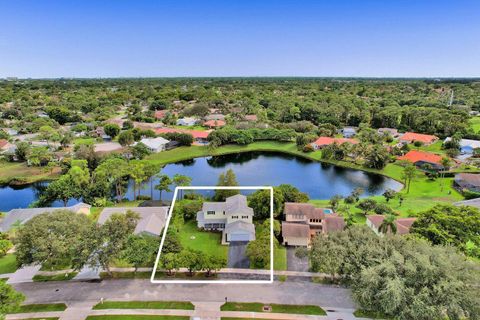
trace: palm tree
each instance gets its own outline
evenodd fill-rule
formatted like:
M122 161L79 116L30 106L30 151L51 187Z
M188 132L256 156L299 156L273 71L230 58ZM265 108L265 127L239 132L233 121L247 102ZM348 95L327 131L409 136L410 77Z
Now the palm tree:
M397 230L397 226L395 222L396 218L395 215L391 214L390 214L386 216L379 227L379 232L386 234L389 230L394 234L396 234Z
M407 187L407 193L409 193L410 187L411 182L415 176L416 172L416 169L414 165L410 164L404 167L402 176Z
M191 184L192 179L189 177L184 175L176 174L175 174L173 178L173 184L178 187L181 186L187 186ZM180 198L181 199L183 198L183 194L182 190L179 190Z
M161 202L162 198L162 191L171 192L170 185L173 183L171 179L166 175L160 175L159 178L159 182L156 186L155 184L155 189L159 191L159 199Z

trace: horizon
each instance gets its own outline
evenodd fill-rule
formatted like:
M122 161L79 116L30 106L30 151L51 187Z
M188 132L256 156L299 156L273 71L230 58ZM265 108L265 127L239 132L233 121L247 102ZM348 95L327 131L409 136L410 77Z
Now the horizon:
M225 3L217 0L194 3L183 1L102 2L88 1L73 3L51 0L39 2L25 0L0 3L0 19L2 26L0 33L0 78L11 77L41 79L73 78L78 79L107 78L386 78L448 78L480 78L480 41L480 25L475 14L480 11L480 3L472 0L446 1L390 1L368 0L360 2L349 0L332 2L307 0L299 4L285 1L249 1Z

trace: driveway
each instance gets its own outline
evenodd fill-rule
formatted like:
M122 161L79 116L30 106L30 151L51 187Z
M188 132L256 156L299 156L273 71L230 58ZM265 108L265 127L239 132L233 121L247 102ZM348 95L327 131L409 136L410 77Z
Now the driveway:
M248 242L238 241L232 241L229 246L228 255L228 260L227 267L230 268L246 268L246 269L250 268L250 262L246 255L245 256L246 249Z
M308 256L304 258L298 258L295 254L296 248L294 247L287 247L287 270L292 271L298 271L305 272L309 271L309 263Z

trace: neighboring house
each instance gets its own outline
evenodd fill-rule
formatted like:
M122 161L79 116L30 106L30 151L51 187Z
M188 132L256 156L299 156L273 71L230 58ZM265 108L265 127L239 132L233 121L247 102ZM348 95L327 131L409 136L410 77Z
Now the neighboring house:
M83 203L79 203L72 206L66 207L57 207L35 208L13 209L6 213L4 217L0 222L0 232L5 232L9 230L16 225L21 225L25 223L29 220L38 215L49 212L53 212L59 210L68 210L76 213L89 214L91 206L87 204Z
M461 154L473 154L474 149L480 148L480 141L476 140L465 139L461 139L459 143L460 145L460 150ZM447 137L444 141L444 143L445 143L451 140L451 137Z
M225 115L218 113L214 113L216 114L210 114L204 117L205 122L206 121L215 120L220 120L224 121L225 119Z
M356 135L357 133L357 129L353 127L343 127L345 128L341 129L341 132L344 138L350 138Z
M400 134L397 129L391 128L380 128L377 130L378 134L383 135L388 134L392 136L394 138L398 138Z
M245 115L244 119L247 121L251 122L255 122L259 120L258 119L257 115L253 114L249 115Z
M154 236L160 236L164 227L165 227L168 215L169 207L167 206L160 207L111 207L103 209L98 219L98 224L103 224L114 214L126 214L128 210L137 213L140 217L134 230L134 234L146 234Z
M0 153L2 153L10 149L13 145L9 143L6 139L0 139Z
M335 214L331 209L321 208L317 208L310 204L306 203L292 203L286 202L284 210L285 220L282 224L282 230L283 244L287 246L309 246L312 240L316 235L321 233L325 234L329 232L344 230L345 224L344 219Z
M438 155L432 153L421 151L415 150L411 150L406 154L396 158L399 160L407 161L413 163L416 167L422 168L426 164L431 165L433 170L443 170L444 168L441 163L442 157Z
M154 114L154 116L157 120L161 120L164 119L169 111L167 110L156 110Z
M454 183L457 188L461 190L466 190L474 192L480 192L480 174L466 173L458 173L460 174L456 174L454 179Z
M160 152L166 150L167 145L170 141L161 137L158 137L154 138L144 138L139 141L144 144L145 144L150 151L155 153Z
M336 143L336 144L340 145L344 143L358 144L358 140L354 139L344 138L321 137L318 138L318 139L311 144L313 148L317 150L329 145Z
M395 223L397 228L396 234L402 235L410 233L410 229L416 218L399 218L394 221L396 222ZM380 227L385 218L385 215L368 215L367 218L366 222L367 226L371 228L377 235L383 235L379 230ZM388 233L392 232L390 231L390 229Z
M431 144L439 139L439 138L433 135L415 133L411 132L407 132L401 136L399 140L401 143L406 144L415 143L413 142L418 141L426 145L427 145Z
M458 206L469 206L474 207L478 209L480 209L480 198L477 198L473 199L465 200L453 203L453 205Z
M175 123L180 126L193 126L197 124L198 120L198 119L191 117L187 117L176 120L178 121Z
M202 210L197 213L197 224L198 228L202 228L208 230L222 230L222 243L227 244L233 241L251 241L255 240L255 228L252 221L254 213L252 208L248 206L246 196L238 194L227 198L225 202L203 202Z
M9 135L11 136L15 136L18 135L18 131L14 129L10 128L6 128L2 129Z
M204 124L203 125L208 127L211 128L217 128L222 127L226 125L226 122L222 120L211 120L204 122Z

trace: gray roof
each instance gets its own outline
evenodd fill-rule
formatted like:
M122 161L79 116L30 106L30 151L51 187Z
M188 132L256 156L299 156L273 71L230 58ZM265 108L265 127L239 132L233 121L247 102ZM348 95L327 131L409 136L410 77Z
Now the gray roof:
M6 213L4 218L0 223L0 232L5 232L11 229L14 224L18 223L23 224L34 217L41 214L58 210L69 210L75 212L82 208L90 208L91 206L87 204L81 202L69 207L53 207L37 208L33 208L13 209Z
M239 194L227 198L225 202L204 202L202 207L202 211L206 212L207 211L225 211L226 214L246 214L253 215L254 213L252 208L248 207L247 200L246 196Z
M129 210L135 212L141 216L134 231L134 234L147 233L159 236L166 223L169 207L165 206L163 207L111 207L103 209L98 219L98 223L101 224L105 223L112 215L117 213L124 214Z
M254 235L255 233L255 228L253 223L246 222L241 220L240 220L233 222L226 225L225 230L226 233L230 233L238 231L246 231Z
M161 137L157 137L155 138L142 138L140 142L144 144L149 148L153 149L157 149L160 147L165 145L169 143L169 140L165 139Z
M453 203L453 205L458 206L470 206L478 208L480 208L480 198L476 198L474 199L466 200Z

